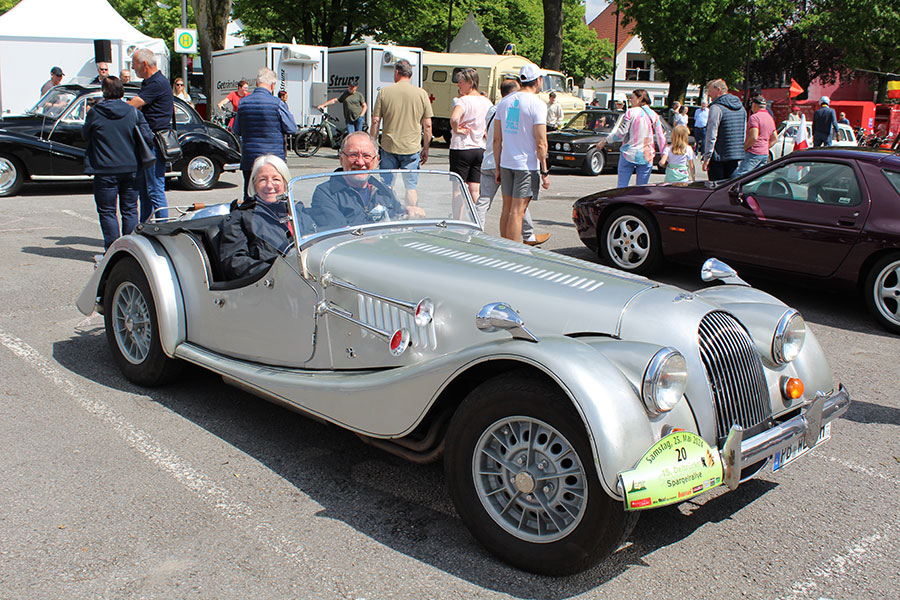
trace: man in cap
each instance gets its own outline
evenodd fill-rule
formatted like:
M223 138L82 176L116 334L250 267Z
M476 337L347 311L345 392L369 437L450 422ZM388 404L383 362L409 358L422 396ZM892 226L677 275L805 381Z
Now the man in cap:
M548 189L550 183L547 162L548 144L546 130L547 111L546 106L537 95L541 90L543 73L536 65L529 63L520 69L519 79L520 90L503 98L497 106L493 139L494 156L499 167L496 181L500 183L503 202L500 224L501 237L517 241L522 239L522 220L530 202L537 199L540 188Z
M767 162L769 150L777 141L776 125L771 115L766 109L767 103L765 98L761 95L756 95L751 101L751 114L748 119L744 147L744 156L735 175L742 175L753 170Z
M54 66L50 71L50 78L41 88L41 96L42 96L53 87L60 84L64 76L64 72L62 70L59 66Z
M837 129L837 118L835 112L830 106L830 99L827 95L820 98L820 108L814 112L812 124L813 142L814 147L825 146L832 146L833 134Z

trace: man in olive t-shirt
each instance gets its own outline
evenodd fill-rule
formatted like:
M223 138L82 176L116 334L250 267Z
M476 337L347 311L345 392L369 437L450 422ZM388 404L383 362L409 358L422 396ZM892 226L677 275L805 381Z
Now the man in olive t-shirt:
M343 112L348 134L357 131L362 131L365 123L364 116L367 110L367 106L364 95L359 92L357 82L348 84L348 89L342 93L339 97L333 98L316 107L321 110L330 105L339 102L343 104Z
M400 59L395 64L394 83L382 89L375 102L370 133L373 139L377 139L380 125L382 129L380 165L384 169L397 169L416 170L427 161L432 132L431 120L433 113L429 96L424 90L411 84L412 68L408 60ZM417 180L415 175L404 176L407 190L407 202L412 205L416 205L417 199L415 188Z

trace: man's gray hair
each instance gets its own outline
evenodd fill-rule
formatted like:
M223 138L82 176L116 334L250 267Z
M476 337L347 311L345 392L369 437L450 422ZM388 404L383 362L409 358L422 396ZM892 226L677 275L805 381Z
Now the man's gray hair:
M376 143L369 134L368 132L360 131L356 131L349 134L344 137L341 143L340 149L340 153L343 153L350 139L355 137L364 136L371 144L375 153L378 154L378 148Z
M715 79L708 82L706 87L707 89L711 87L716 89L723 94L728 93L728 87L726 83L723 79L719 78L720 79Z
M263 67L259 69L257 77L257 87L267 87L275 84L277 79L274 71L266 67Z
M407 78L411 78L413 74L413 70L411 64L408 60L404 59L398 59L395 64L395 71L402 77Z
M151 66L157 66L157 61L156 56L150 49L142 48L135 51L132 55L132 63L139 62Z
M276 155L270 154L258 156L254 161L251 170L251 175L248 182L248 188L247 193L251 198L256 195L255 185L259 170L266 165L272 165L284 180L286 190L291 177L289 169L285 161Z

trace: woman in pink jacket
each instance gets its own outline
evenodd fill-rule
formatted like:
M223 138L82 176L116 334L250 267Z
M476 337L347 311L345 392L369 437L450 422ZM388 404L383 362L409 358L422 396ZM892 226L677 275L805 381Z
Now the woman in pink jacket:
M666 146L665 136L658 115L650 108L651 100L646 89L635 89L630 98L631 107L626 113L620 125L595 147L602 149L606 143L622 141L617 171L618 176L617 187L628 187L632 173L636 172L636 185L644 185L648 183L657 147L661 153ZM654 144L654 135L656 139L656 148Z

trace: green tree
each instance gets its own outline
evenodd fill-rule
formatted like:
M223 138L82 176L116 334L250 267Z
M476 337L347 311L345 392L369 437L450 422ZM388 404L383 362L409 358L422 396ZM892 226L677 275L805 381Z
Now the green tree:
M627 23L634 23L634 31L641 39L643 45L670 82L669 99L683 99L689 82L696 81L703 83L711 78L724 78L730 85L744 79L744 68L747 60L759 57L770 44L768 36L778 23L783 23L794 7L790 0L660 0L656 3L642 0L623 0L618 2Z
M204 93L208 99L212 99L211 90L211 77L212 51L224 49L227 27L232 10L232 0L191 0L193 11L196 16L198 35L198 47L204 67L203 71L204 81Z
M540 65L546 69L559 70L562 62L563 28L564 17L563 12L563 0L542 0L543 12L543 51Z
M805 31L814 30L820 33L822 41L843 50L845 66L863 72L872 71L877 80L878 102L886 102L887 73L900 73L900 54L897 50L897 38L900 31L900 4L895 0L818 0L807 17L798 26Z
M170 0L168 5L152 0L108 0L114 9L134 27L148 36L164 40L169 50L170 60L170 74L181 73L181 55L174 52L174 29L181 26L181 5L180 0ZM188 27L194 27L193 10L188 2Z
M15 6L21 0L0 0L0 15L6 12Z

